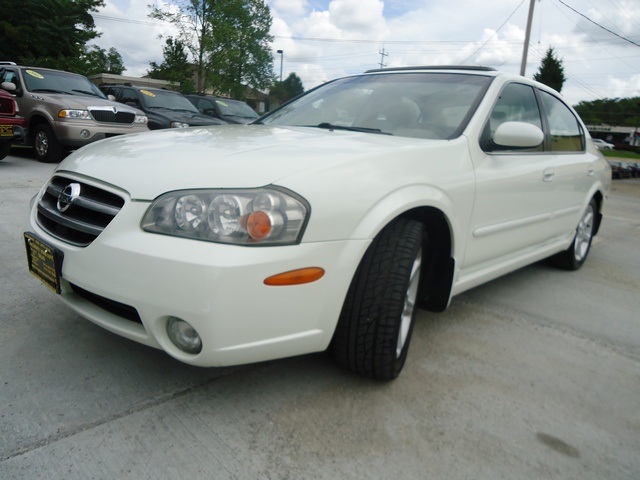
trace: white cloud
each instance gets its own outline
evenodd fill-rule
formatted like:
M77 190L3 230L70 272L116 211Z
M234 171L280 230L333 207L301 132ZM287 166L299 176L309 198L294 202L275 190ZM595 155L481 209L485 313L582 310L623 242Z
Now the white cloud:
M304 15L307 10L308 6L308 2L305 0L274 0L270 2L271 8L279 13L279 14L287 16L300 16Z
M331 23L337 27L341 32L349 37L379 38L384 37L386 30L386 21L383 15L383 11L384 3L378 0L333 0L329 5L328 10Z

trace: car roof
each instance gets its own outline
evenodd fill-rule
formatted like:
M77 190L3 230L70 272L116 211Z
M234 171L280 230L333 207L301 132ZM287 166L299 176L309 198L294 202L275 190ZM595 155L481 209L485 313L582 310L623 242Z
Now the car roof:
M394 72L416 71L435 70L440 71L444 70L451 71L457 71L490 72L498 73L496 69L488 66L468 65L434 65L432 66L414 66L394 67L368 70L364 73Z

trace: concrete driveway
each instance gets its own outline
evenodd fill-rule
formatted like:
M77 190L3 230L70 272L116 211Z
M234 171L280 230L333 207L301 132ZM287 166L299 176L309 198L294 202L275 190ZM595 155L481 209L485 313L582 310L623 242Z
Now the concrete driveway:
M355 377L335 365L328 355L321 354L228 369L201 369L180 364L163 353L112 335L71 312L27 271L22 234L27 225L28 202L55 167L36 162L27 152L0 161L0 479L488 479L639 479L640 465L640 180L615 180L601 232L584 267L575 274L556 270L541 262L456 297L445 314L420 313L405 370L397 381L381 383Z

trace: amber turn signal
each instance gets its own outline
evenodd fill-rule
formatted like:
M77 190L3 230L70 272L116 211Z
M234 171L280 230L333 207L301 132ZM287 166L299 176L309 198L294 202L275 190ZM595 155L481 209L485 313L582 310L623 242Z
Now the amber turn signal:
M284 286L305 284L313 282L321 278L324 274L324 269L317 267L307 267L309 268L304 268L281 273L270 277L264 280L264 284L271 286Z

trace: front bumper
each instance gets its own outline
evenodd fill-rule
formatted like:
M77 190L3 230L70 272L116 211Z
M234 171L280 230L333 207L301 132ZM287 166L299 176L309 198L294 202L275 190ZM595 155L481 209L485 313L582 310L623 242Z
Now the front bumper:
M145 132L149 130L146 124L112 124L87 121L77 121L66 119L54 121L53 130L59 142L64 145L72 147L80 147L99 140L118 135L133 133Z
M239 247L151 234L141 230L140 221L149 205L145 202L128 201L120 212L96 240L87 247L76 247L55 239L40 228L36 221L36 202L32 207L30 219L32 230L41 238L64 253L60 299L84 317L112 332L135 341L163 350L180 361L199 366L223 366L256 362L325 350L331 340L350 282L359 260L369 244L367 240L326 242L280 247ZM168 317L178 317L192 325L202 338L203 350L195 355L184 353L173 345L166 332ZM325 268L324 278L310 284L281 287L265 286L264 279L277 273L312 266ZM92 294L134 308L141 322L132 321L92 300ZM77 286L91 295L78 294Z

